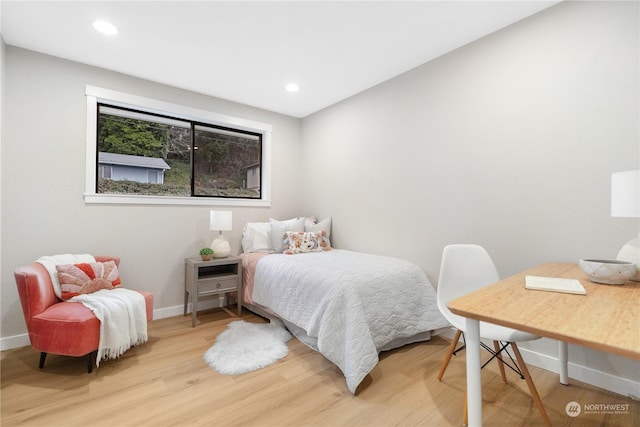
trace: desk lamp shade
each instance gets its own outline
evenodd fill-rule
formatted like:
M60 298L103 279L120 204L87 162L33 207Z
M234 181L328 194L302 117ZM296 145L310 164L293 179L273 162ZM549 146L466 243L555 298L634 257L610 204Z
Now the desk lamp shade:
M213 231L218 231L219 235L214 239L210 247L214 251L213 256L215 258L223 258L230 255L230 244L224 237L222 233L224 231L228 231L232 230L232 211L222 211L210 210L210 224L209 229Z
M640 170L629 171L613 173L611 183L611 217L640 217ZM640 281L640 233L624 245L618 254L617 259L636 263L636 275L630 280Z

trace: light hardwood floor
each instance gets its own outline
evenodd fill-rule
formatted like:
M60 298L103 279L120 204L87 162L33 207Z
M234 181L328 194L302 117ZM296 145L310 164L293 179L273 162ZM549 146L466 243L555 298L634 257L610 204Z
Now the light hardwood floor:
M289 355L269 367L242 376L223 376L209 368L202 356L229 322L238 319L220 309L199 313L197 327L191 328L191 316L155 320L149 326L149 342L127 352L119 359L105 362L91 374L86 373L86 360L49 355L43 370L38 369L39 353L28 347L1 352L1 426L331 426L461 426L465 382L463 353L453 358L442 382L436 381L436 375L448 344L444 338L435 337L429 342L415 344L381 354L380 362L360 387L356 396L349 394L340 371L330 362L295 339L289 341ZM556 375L530 366L531 373L554 426L640 426L640 402L575 381L568 387L560 385ZM483 370L483 410L485 425L496 426L541 425L541 418L533 404L524 381L511 372L507 373L508 384L502 383L496 365L492 364ZM566 414L565 406L573 401L583 404L620 404L629 406L620 414L581 414L573 419ZM244 321L261 322L265 320L244 310Z

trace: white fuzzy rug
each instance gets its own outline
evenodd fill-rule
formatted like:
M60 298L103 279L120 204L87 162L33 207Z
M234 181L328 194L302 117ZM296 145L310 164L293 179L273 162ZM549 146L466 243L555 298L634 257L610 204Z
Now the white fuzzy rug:
M284 327L281 322L272 320L271 323L253 323L240 320L229 323L226 330L218 335L214 344L204 355L205 361L219 373L229 375L237 375L253 371L269 365L288 354L288 349L285 343L291 339L291 335Z

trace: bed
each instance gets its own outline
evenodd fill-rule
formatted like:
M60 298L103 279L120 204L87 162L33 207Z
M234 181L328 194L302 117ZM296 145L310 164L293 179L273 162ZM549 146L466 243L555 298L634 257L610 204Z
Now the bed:
M430 340L430 331L449 325L437 309L435 291L425 274L417 265L401 259L331 248L326 231L313 228L311 223L301 231L286 230L280 235L281 225L271 220L268 227L263 223L258 223L265 235L256 239L255 232L250 243L263 240L255 246L246 243L253 224L246 225L243 235L243 305L258 314L281 319L290 331L305 344L318 351L339 367L344 374L349 391L355 395L358 386L378 362L378 353L411 343ZM292 233L306 238L311 232L326 243L322 249L317 249L323 244L304 242L292 250ZM281 239L277 236L283 236L284 246L278 247ZM277 235L273 238L268 233L270 229Z

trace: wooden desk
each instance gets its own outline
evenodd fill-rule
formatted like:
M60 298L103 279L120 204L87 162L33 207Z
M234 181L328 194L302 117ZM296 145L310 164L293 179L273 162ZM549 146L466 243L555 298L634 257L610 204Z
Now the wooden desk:
M467 370L467 386L469 426L478 426L482 424L481 397L479 320L505 326L550 338L640 360L640 283L630 281L620 286L597 284L590 281L577 264L549 263L533 268L451 301L448 306L451 311L466 318ZM581 295L529 290L524 288L525 275L578 279L586 290L586 295Z

